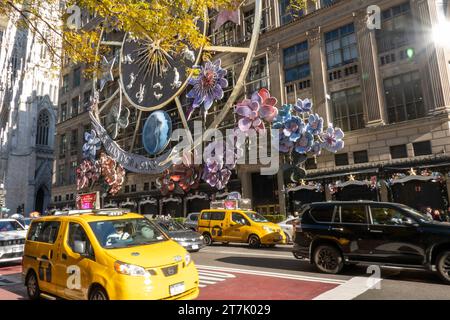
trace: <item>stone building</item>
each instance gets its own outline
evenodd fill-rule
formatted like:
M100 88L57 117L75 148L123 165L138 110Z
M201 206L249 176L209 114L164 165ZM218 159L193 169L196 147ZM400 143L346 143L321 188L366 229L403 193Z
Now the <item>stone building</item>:
M17 29L12 21L5 17L0 17L0 151L0 178L4 186L5 198L5 205L12 213L19 212L27 214L35 210L42 212L46 210L51 201L53 150L55 132L59 79L57 70L58 66L51 61L48 49L39 39L38 35L27 29ZM47 40L58 49L57 40L53 38L50 31L42 24L39 29L47 36ZM51 17L53 11L44 9L46 17ZM14 20L19 17L9 17Z
M304 180L294 183L285 177L282 169L276 176L261 176L259 165L239 165L226 191L218 192L202 185L197 193L161 198L154 182L156 177L129 174L123 192L113 199L107 199L106 204L129 206L137 210L162 212L173 211L180 215L206 207L212 195L223 196L229 191L240 191L244 197L252 198L255 208L264 213L284 213L296 210L304 203L331 199L346 200L366 199L402 202L418 208L429 205L440 209L448 205L448 174L450 167L450 135L449 110L450 106L449 45L444 36L449 25L447 0L328 0L308 1L308 7L296 13L289 5L289 0L263 0L263 18L258 46L250 71L246 79L245 92L247 96L259 88L266 87L284 103L294 103L299 98L312 98L315 112L345 131L345 148L337 154L323 152L321 156L306 160L307 175ZM227 22L218 31L210 30L214 45L237 46L248 43L254 20L254 1L247 1L241 9L241 25ZM54 204L71 205L76 188L65 181L70 174L72 157L80 159L81 132L77 132L77 156L67 156L67 152L57 152L64 158L57 161L56 182L62 183L54 189ZM82 114L58 125L58 142L56 148L66 146L70 131L85 127L87 116ZM229 93L233 86L243 62L241 56L227 53L219 55L228 71ZM367 7L375 4L380 10L381 29L368 28ZM69 83L70 98L60 100L60 114L70 105L73 97L87 102L85 92L72 90ZM211 109L206 122L211 123L222 108L220 104ZM231 115L221 123L221 128L234 127L235 117ZM63 71L63 81L74 76L77 69ZM176 128L179 124L174 107L168 106ZM183 105L190 102L182 98Z

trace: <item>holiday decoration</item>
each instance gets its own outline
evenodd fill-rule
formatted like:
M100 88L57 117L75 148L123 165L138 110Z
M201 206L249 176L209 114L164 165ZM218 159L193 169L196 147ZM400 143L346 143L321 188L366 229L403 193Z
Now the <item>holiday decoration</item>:
M84 136L86 141L83 147L82 152L83 150L83 157L88 159L95 160L96 155L97 151L101 148L101 142L99 138L98 139L97 134L95 130L92 130L91 133L86 132Z
M152 113L145 122L143 130L142 137L143 145L145 149L150 155L154 155L159 153L163 151L166 147L170 140L172 132L172 120L167 112L161 110Z
M101 169L100 165L97 161L93 161L86 159L76 168L76 182L78 191L86 188L92 185L99 180L101 173Z
M189 119L195 109L200 107L203 104L205 114L208 112L214 101L222 99L224 94L223 89L228 86L228 82L225 78L227 71L221 67L221 60L219 59L213 62L207 61L204 66L193 66L198 71L198 75L189 79L188 84L192 85L192 89L188 92L187 97L194 100L187 113L187 118Z

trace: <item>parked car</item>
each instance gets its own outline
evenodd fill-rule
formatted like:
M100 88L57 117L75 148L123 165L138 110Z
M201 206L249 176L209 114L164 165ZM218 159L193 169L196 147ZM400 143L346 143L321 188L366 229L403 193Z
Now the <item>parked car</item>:
M200 213L189 213L187 216L185 221L184 222L184 226L194 231L197 231L198 224L198 220Z
M14 219L0 219L0 263L21 261L22 257L24 253L24 246L26 234L26 231L22 225Z
M31 223L32 219L33 218L26 218L22 215L18 214L15 214L11 216L11 219L15 219L16 220L23 226L25 230L29 230L28 229Z
M259 214L253 211L236 209L232 210L224 209L209 209L201 211L198 224L198 232L204 236L206 245L210 245L215 241L229 243L227 242L247 243L252 247L259 247L263 245L273 246L286 243L286 236L279 226L270 222L265 218Z
M65 299L114 300L194 299L199 295L198 280L198 273L189 253L177 243L169 238L154 224L140 215L116 210L85 211L79 210L61 215L50 216L34 219L30 227L25 245L25 253L22 265L22 273L29 298L34 300L42 296L60 297Z
M204 237L200 234L196 232L186 228L181 224L171 219L168 220L164 219L158 219L154 221L170 238L177 242L182 246L188 251L198 251L205 246L204 241Z
M357 263L420 268L431 270L436 270L439 275L446 283L450 285L450 223L434 221L412 208L401 204L365 201L337 202L313 203L305 207L301 213L299 221L295 226L295 242L293 252L296 257L307 258L321 271L327 273L340 273L345 264Z
M292 243L293 239L293 226L297 218L293 217L290 217L283 221L278 223L278 224L286 235L286 242L288 243Z

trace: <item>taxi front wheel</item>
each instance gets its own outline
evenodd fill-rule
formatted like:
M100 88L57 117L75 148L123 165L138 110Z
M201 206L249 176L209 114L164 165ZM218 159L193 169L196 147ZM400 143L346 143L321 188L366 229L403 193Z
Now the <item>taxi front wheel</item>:
M248 240L249 246L252 248L259 248L261 246L261 242L259 237L258 236L253 234L252 236L251 234Z
M100 287L96 287L94 288L93 288L89 296L89 300L109 300L107 295L105 291L105 290Z
M30 300L38 300L40 297L40 290L38 282L36 275L34 271L31 271L28 275L26 279L26 283L25 284L27 289L27 293Z

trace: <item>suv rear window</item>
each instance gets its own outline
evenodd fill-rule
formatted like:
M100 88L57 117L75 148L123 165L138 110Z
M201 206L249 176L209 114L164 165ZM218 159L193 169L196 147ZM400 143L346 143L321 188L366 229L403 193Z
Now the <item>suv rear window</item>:
M341 205L340 208L340 222L343 223L354 223L365 224L367 223L366 208L364 205Z
M310 209L310 214L313 218L315 220L318 222L331 222L333 217L334 210L334 206L320 206L318 207L314 207Z

